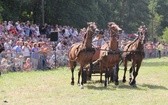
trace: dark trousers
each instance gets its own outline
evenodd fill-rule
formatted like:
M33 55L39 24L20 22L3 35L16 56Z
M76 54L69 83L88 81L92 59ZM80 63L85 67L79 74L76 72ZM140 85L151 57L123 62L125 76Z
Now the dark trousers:
M158 57L161 58L161 52L162 51L158 50Z

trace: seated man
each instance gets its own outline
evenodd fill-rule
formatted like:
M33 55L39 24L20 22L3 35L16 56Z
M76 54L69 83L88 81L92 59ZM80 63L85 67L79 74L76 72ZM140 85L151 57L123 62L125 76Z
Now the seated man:
M101 30L93 40L92 43L93 41L93 47L97 48L101 48L101 46L105 43L103 37L104 32L102 31Z
M103 36L104 32L102 31L101 30L93 40L92 43L94 48L96 48L96 51L93 57L93 61L96 61L99 57L100 53L100 49L103 44L105 44L105 42Z

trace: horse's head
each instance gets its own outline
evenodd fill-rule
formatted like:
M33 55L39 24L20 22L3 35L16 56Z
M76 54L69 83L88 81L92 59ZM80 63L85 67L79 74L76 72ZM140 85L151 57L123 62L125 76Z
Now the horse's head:
M95 22L88 22L87 24L88 26L86 31L88 31L85 33L90 33L90 36L88 37L93 37L91 36L95 35L95 33L99 31Z
M143 44L145 43L145 38L146 34L145 36L147 30L145 28L141 27L138 29L139 37L142 45Z
M111 34L112 36L113 34L113 36L118 34L120 30L121 31L122 30L117 24L113 22L109 22L108 25L109 30Z
M95 32L95 31L99 31L95 22L89 22L87 23L88 27L87 29L90 31Z

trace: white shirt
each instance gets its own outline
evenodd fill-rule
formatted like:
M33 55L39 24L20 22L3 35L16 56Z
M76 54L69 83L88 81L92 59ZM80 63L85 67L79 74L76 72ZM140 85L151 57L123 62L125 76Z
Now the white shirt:
M101 47L105 42L103 39L103 38L98 39L98 37L96 37L93 39L92 43L93 41L92 45L93 43L93 46L97 47Z
M24 46L22 47L23 51L22 49L23 56L30 56L30 51L28 47Z

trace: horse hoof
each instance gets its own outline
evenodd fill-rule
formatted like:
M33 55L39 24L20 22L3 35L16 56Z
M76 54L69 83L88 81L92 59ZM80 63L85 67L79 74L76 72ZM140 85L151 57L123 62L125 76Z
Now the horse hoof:
M82 82L85 84L88 82L85 80Z
M119 86L119 82L115 82L116 87L118 84Z
M84 89L84 86L82 85L79 87L82 89Z
M133 81L129 83L130 85L134 87L135 85L136 87L136 82Z
M91 78L87 78L88 81L91 81Z
M107 82L105 82L104 85L104 87L107 87Z
M71 82L71 85L74 85L74 82Z
M124 83L127 81L124 79L121 81Z

